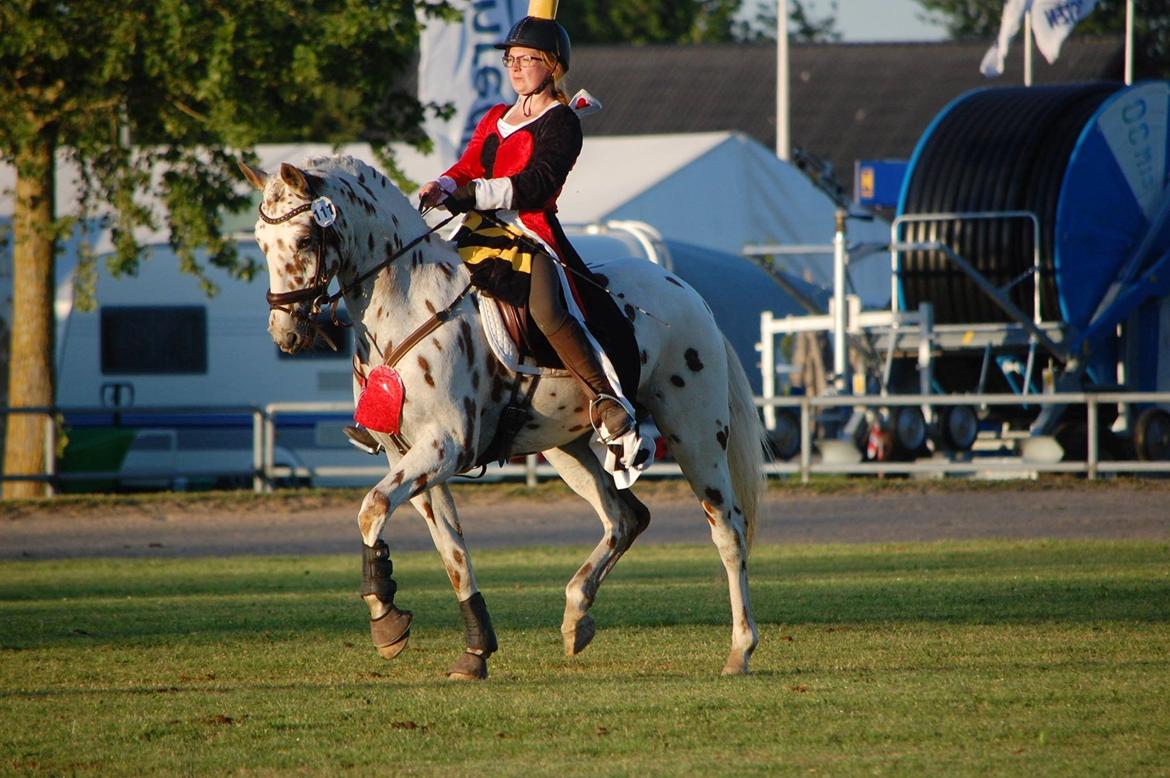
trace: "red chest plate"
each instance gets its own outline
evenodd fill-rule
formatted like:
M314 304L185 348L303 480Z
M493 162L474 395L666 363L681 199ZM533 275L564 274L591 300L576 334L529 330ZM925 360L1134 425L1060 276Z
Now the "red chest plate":
M404 385L397 371L385 365L379 365L370 371L358 400L354 416L355 421L370 430L394 435L400 431L402 412L404 401Z

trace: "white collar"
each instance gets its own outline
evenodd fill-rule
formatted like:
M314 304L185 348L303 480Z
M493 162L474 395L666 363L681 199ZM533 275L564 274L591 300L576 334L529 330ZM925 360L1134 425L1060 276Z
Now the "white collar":
M502 138L506 138L511 134L524 127L538 120L546 113L557 106L562 105L559 101L555 100L537 115L528 119L521 123L514 125L505 121L504 117L507 111L498 119L497 126L499 132Z

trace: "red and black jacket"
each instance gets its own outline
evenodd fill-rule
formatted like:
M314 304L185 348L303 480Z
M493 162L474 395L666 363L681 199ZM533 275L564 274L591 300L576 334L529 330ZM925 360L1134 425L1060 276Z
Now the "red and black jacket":
M512 202L504 207L517 211L521 222L567 261L573 253L556 218L556 201L582 147L582 135L579 118L570 108L558 103L536 119L503 138L498 129L498 122L509 106L501 104L490 109L481 120L460 160L444 173L460 186L474 179L510 178L512 187Z

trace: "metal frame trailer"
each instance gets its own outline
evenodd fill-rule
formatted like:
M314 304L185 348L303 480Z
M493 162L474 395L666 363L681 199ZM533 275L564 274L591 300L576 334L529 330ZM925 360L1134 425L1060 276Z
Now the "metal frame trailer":
M906 214L893 220L889 244L847 244L844 211L838 213L836 237L831 245L785 247L769 245L747 247L745 254L752 258L786 254L833 253L835 290L827 314L776 318L769 311L761 314L759 343L764 401L778 397L776 337L809 331L831 333L833 344L832 392L842 396L850 393L847 356L848 343L861 348L871 366L880 359L879 396L908 391L893 384L895 362L915 358L918 376L916 394L937 394L934 367L938 356L966 352L982 352L979 382L969 392L983 395L993 361L1025 403L1033 392L1038 369L1043 373L1039 392L1084 392L1086 356L1117 335L1119 327L1143 302L1164 297L1163 309L1170 313L1170 251L1158 241L1170 223L1170 188L1149 228L1123 263L1088 325L1079 330L1067 322L1041 320L1039 312L1040 220L1033 212L998 211ZM908 223L933 221L1014 220L1030 220L1034 239L1033 266L1003 287L997 287L947 244L902 242L901 228ZM901 310L898 280L901 254L910 251L936 251L959 269L1010 318L1006 323L935 324L932 304L924 303L913 311ZM1140 439L1136 454L1143 459L1170 457L1170 415L1166 406L1120 403L1118 432ZM845 293L849 263L888 250L892 265L890 310L862 311L859 298ZM1056 430L1067 406L1045 402L1029 428L1031 435L1051 435ZM941 419L931 404L921 406L921 423L908 417L907 425L935 432L935 440L945 438L939 422L971 426L972 418ZM1028 315L1013 303L1008 295L1016 285L1032 280L1035 315ZM859 423L860 406L846 423L828 427L847 434ZM776 430L778 419L774 405L764 405L766 428ZM1130 359L1170 360L1170 353L1129 355ZM1124 384L1128 373L1124 360L1118 366L1118 384ZM895 433L918 431L899 429L901 418L895 423ZM1040 361L1053 365L1051 370L1041 367ZM1169 313L1161 318L1170 326Z

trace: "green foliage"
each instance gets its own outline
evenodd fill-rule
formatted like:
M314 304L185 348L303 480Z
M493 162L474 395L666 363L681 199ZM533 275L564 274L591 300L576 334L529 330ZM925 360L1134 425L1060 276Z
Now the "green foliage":
M239 264L232 246L224 240L219 228L221 212L242 207L249 201L238 194L236 160L258 141L311 140L335 143L364 139L381 146L400 139L424 148L428 142L419 126L426 109L407 91L405 74L413 66L420 24L416 12L450 14L447 4L405 0L245 0L228 4L209 0L137 0L115 3L93 0L7 0L0 9L0 139L0 156L19 165L22 151L36 138L64 151L82 169L83 217L99 216L110 229L116 253L110 260L114 272L133 272L140 252L133 233L138 228L166 229L185 271L200 273L193 249L207 247L209 262L248 277L257 268ZM158 197L163 209L150 211L147 194Z
M368 644L357 557L16 561L0 563L0 715L6 723L0 772L23 774L353 773L386 770L414 775L563 773L567 766L607 775L678 774L1150 775L1163 773L1170 754L1170 729L1163 709L1170 690L1170 617L1166 543L1037 542L758 547L753 558L752 596L762 638L749 678L717 677L728 643L726 584L711 546L635 546L602 587L594 611L600 632L585 654L571 659L559 655L563 586L589 549L527 549L478 553L476 570L501 641L487 683L468 686L442 678L461 648L462 627L447 578L432 552L394 556L401 603L416 613L410 648L390 664L378 659Z
M1170 77L1170 2L1166 0L1136 0L1134 4L1135 67L1138 77ZM1004 5L1003 0L916 0L926 12L925 17L943 25L952 38L984 38L990 42L998 33ZM1127 0L1099 0L1093 11L1075 27L1072 35L1124 35Z
M590 0L586 2L562 3L558 10L558 20L569 30L573 43L626 43L637 44L660 43L710 42L730 40L731 27L728 20L739 4L738 0L696 0L684 2L672 2L661 0Z
M836 17L838 10L838 0L828 0L823 16L817 15L821 12L820 0L789 0L789 36L792 40L804 42L835 42L840 40L841 34L836 28ZM737 30L737 37L746 41L775 40L777 4L768 2L756 5L757 10L753 20L749 23L741 22Z
M750 42L775 39L776 3L747 0L687 0L681 3L670 0L578 0L571 3L561 3L557 18L567 27L574 43L637 44ZM840 36L835 30L837 0L828 0L828 13L817 18L815 7L820 0L789 0L791 31L792 38L805 41L836 40Z

